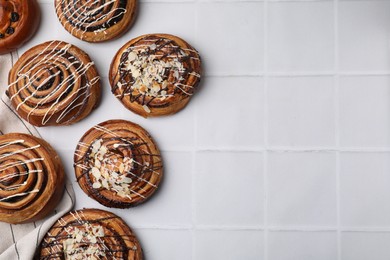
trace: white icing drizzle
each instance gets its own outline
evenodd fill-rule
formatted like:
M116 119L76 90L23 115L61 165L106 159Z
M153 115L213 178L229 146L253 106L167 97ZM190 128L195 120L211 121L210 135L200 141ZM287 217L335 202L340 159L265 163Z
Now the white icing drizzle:
M33 158L27 160L14 162L2 165L0 169L0 172L4 171L11 168L27 164L31 162L42 161L45 159L41 157ZM30 171L8 173L0 177L0 182L5 182L10 179L15 178L34 173L42 173L42 170L28 170ZM24 147L12 152L2 154L0 157L0 160L5 159L13 155L23 153L27 151L38 149L41 146L39 145L28 147ZM0 202L2 202L15 197L20 197L34 193L38 193L40 190L35 188L34 190L22 192L14 194L0 198ZM11 191L16 190L21 187L27 185L27 181L24 181L23 183L11 185L4 188L0 188L0 190L5 191ZM21 144L25 142L25 140L21 139L20 140L16 140L4 143L0 147L2 149L8 146L17 144Z
M187 58L200 61L198 52L194 49L182 48L178 46L169 45L172 41L166 38L160 38L158 39L142 39L139 41L147 42L150 44L135 44L127 48L122 55L127 55L127 59L120 63L118 73L125 72L130 72L133 80L129 82L118 80L116 87L121 90L116 95L117 98L121 98L134 95L133 91L142 95L158 99L163 100L175 94L169 93L168 86L172 85L186 95L190 96L194 94L187 89L194 89L193 85L184 84L185 79L183 75L186 71L180 59ZM149 53L149 51L154 51L161 46L164 49L171 49L176 50L174 54L165 55L157 52ZM142 104L143 109L148 113L152 113L147 104ZM187 74L200 78L200 74L192 71ZM124 84L127 88L125 94L123 90ZM174 77L167 77L167 72ZM189 55L188 52L197 54L195 55ZM169 58L167 59L160 59L158 58Z
M62 112L56 120L58 124L72 111L77 108L80 110L69 121L78 116L82 111L83 106L91 95L90 88L100 80L99 75L86 82L86 84L70 94L62 100L60 100L67 91L74 87L74 84L69 84L63 91L62 88L68 83L73 81L77 82L81 77L85 76L89 69L95 65L92 61L86 64L82 64L72 73L71 73L61 82L47 95L43 98L32 108L30 110L27 116L27 121L29 121L30 116L43 104L54 96L59 95L56 99L46 111L41 121L42 125L46 125L58 110L57 104L64 104L70 100L72 100L62 111ZM71 44L67 44L57 51L57 49L63 42L52 41L37 55L22 67L18 73L17 72L18 77L16 81L10 84L8 88L10 88L14 85L20 83L18 82L26 78L28 82L9 98L12 100L24 90L31 86L35 80L39 77L40 72L44 70L50 70L58 67L55 65L59 59L63 58L66 54L71 55L67 52L72 46ZM33 92L17 105L16 110L17 110L36 94L45 84L59 75L61 71L58 71L45 79ZM75 60L67 65L65 68L67 70L81 62L74 56L70 56L67 60ZM85 95L84 99L80 103L75 104L78 96ZM33 70L40 68L32 75L31 76ZM26 71L23 70L32 65L30 69ZM46 54L45 54L51 46L53 48ZM50 67L44 66L45 65L50 65Z
M39 191L39 189L37 189L27 192L20 193L8 196L0 199L0 202L16 197L19 197L34 193L38 193Z
M90 168L77 162L76 166L84 170L88 170L94 177L93 188L97 189L102 188L116 192L118 196L125 197L132 199L130 194L133 193L145 199L146 197L132 189L130 184L133 182L132 178L128 177L129 175L141 181L146 183L155 188L157 188L157 186L144 178L135 174L132 171L134 163L158 175L161 174L150 167L149 162L145 162L145 165L131 158L124 157L118 166L117 158L113 160L109 159L104 159L103 156L108 152L108 148L102 144L103 140L101 139L97 139L91 144L92 148L90 156L94 165ZM124 141L123 143L117 143L112 146L116 148L123 146L128 146L133 144L128 140L121 138L114 132L100 125L93 126L94 128L99 131L120 139ZM89 145L80 141L78 146L89 149ZM76 154L82 159L84 151L77 149ZM150 154L147 150L140 148L145 154ZM147 191L142 187L138 187L142 191Z
M109 24L112 20L126 13L128 11L124 8L115 8L111 10L105 14L96 19L91 22L86 22L95 14L99 12L99 10L103 9L109 5L114 4L119 0L110 0L94 9L85 12L79 11L86 7L82 5L73 11L75 13L71 13L72 8L71 8L74 4L74 2L63 0L57 4L56 9L57 13L60 13L59 18L61 20L66 16L74 16L74 14L78 13L74 20L72 25L71 34L73 34L75 29L81 34L79 38L84 39L85 34L89 28L97 25L103 20L107 20L105 24ZM109 28L103 26L93 31L96 34L102 32L106 34L105 30ZM92 6L100 2L100 0L96 0L88 5ZM64 27L70 23L69 19L64 23ZM110 16L116 12L119 11L118 14L114 15L111 17ZM60 11L61 7L65 9L62 13ZM83 30L79 29L83 27L85 28ZM66 7L62 7L63 4ZM110 17L109 19L106 18Z

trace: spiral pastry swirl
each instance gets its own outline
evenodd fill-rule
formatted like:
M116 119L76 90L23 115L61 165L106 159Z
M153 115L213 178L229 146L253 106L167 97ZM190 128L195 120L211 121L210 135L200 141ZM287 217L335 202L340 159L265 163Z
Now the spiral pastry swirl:
M111 64L111 66L109 78L113 93L122 103L128 109L144 117L158 116L172 114L176 113L185 107L196 90L200 82L201 72L201 62L200 57L197 51L185 41L176 36L165 34L150 34L138 37L128 42L118 51Z
M97 105L100 99L100 79L93 63L90 59L88 55L78 48L65 42L57 41L51 41L36 46L25 52L12 68L9 74L9 86L7 92L12 104L16 111L23 119L36 126L63 125L68 125L77 122L87 116Z
M22 223L34 221L42 218L52 211L60 199L64 188L64 171L60 160L58 156L48 143L39 138L24 134L13 133L0 136L0 221L11 223Z
M90 42L101 42L115 38L121 35L129 29L133 22L136 14L136 0L81 0L77 1L73 0L55 0L55 6L57 15L61 23L66 30L74 36L82 40Z
M31 38L35 32L38 26L40 19L40 12L38 4L35 0L0 0L0 54L8 53L15 50Z
M163 167L160 153L151 136L140 126L128 121L122 120L109 120L95 126L88 131L84 135L77 146L74 157L75 174L79 184L86 194L96 200L103 205L108 207L125 208L135 206L147 200L157 189L163 174Z
M131 260L141 260L143 259L141 246L132 230L126 224L121 218L112 213L97 209L85 209L67 213L53 225L44 238L37 253L37 259L43 260L48 259L70 259L74 260L89 259L103 259L112 260L116 259Z

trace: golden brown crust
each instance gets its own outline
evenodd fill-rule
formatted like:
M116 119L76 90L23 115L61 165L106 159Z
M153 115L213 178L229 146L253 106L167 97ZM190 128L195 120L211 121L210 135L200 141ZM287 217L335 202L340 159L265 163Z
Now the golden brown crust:
M119 99L126 108L144 117L149 117L167 115L176 113L185 107L189 101L191 97L196 91L200 82L201 72L201 61L198 52L189 44L177 36L166 34L150 34L140 36L128 42L117 53L112 61L109 74L109 78L113 94Z
M94 64L85 52L73 45L59 41L51 41L36 46L30 49L22 55L12 68L9 74L9 86L7 92L12 104L16 111L23 119L36 126L63 125L67 125L75 123L86 117L98 104L100 100L100 78Z
M40 18L40 10L36 0L0 0L0 54L8 53L17 49L32 37L36 30L39 24Z
M55 0L55 6L57 15L61 23L68 32L80 39L89 42L101 42L113 39L118 37L125 33L132 25L135 19L137 7L137 0L113 0L87 1Z
M51 212L56 206L62 196L64 188L64 170L60 158L51 146L45 141L41 139L30 135L18 133L13 133L0 136L0 221L16 224L35 221L41 219Z
M143 258L141 246L134 233L126 223L121 218L110 212L97 209L84 209L82 210L74 211L66 214L53 225L44 238L38 250L36 259L67 259L71 254L76 259L105 259L142 260ZM92 256L96 258L88 258Z
M163 166L160 151L147 131L138 125L128 121L122 120L110 120L99 124L87 131L81 139L76 149L74 157L74 164L76 177L80 186L87 195L96 200L103 205L109 207L126 208L135 206L147 200L157 189L163 175Z

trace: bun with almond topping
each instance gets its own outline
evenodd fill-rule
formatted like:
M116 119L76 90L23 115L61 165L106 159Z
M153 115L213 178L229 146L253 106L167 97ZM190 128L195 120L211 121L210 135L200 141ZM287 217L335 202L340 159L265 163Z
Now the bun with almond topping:
M143 258L141 246L133 231L130 228L122 219L113 213L97 209L84 209L67 213L52 226L42 241L34 259L72 259L76 260L99 259L105 259L142 260Z
M138 125L128 121L122 120L109 120L95 126L85 133L78 143L74 157L74 165L76 177L79 184L83 191L89 196L105 206L119 208L127 208L135 206L149 199L153 193L157 190L163 174L163 166L160 152L153 140L146 130Z
M144 117L149 117L175 114L186 106L198 87L201 79L201 60L199 54L195 49L182 39L176 36L167 34L149 34L135 38L124 45L117 53L112 62L109 74L109 78L113 94L119 99L126 108Z

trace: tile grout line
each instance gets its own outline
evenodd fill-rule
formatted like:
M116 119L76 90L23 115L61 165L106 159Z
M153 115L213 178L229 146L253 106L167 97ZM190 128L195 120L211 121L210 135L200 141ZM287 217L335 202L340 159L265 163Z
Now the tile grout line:
M272 72L261 72L257 73L239 74L224 73L212 74L207 74L203 76L206 78L226 78L226 77L230 78L253 77L264 77L266 76L274 78L285 78L292 77L290 78L299 77L332 77L336 75L344 77L362 77L389 76L390 72L388 71L342 71L344 72L336 71L327 71L311 72L307 71L299 72L292 72L274 71ZM101 76L104 77L106 76Z
M196 259L196 232L197 228L196 209L196 199L197 201L196 194L196 160L198 148L198 121L197 119L198 115L198 111L195 106L193 116L194 116L193 121L193 126L194 140L192 154L191 188L191 219L192 223L191 232L191 240L192 246L191 259L194 260ZM199 4L199 0L195 0L194 4L196 12L195 13L195 27L194 29L195 33L195 37L198 38L199 32L199 11L200 7Z
M275 78L282 77L280 78L290 77L292 78L297 77L331 77L336 75L344 77L363 77L388 76L390 75L390 71L319 71L315 72L305 71L299 72L277 71L270 72L264 72L254 73L242 74L244 73L239 74L225 73L211 74L207 74L203 76L208 78L231 77L229 78L252 77L263 77L267 76L269 77Z
M268 172L268 135L268 73L267 75L268 67L268 6L268 0L265 0L263 6L263 18L264 40L263 44L264 58L263 68L265 72L263 80L264 102L263 106L264 110L263 112L264 120L263 130L264 132L264 144L265 150L263 153L263 189L264 196L263 200L264 204L263 208L264 210L263 222L264 228L263 233L264 231L264 260L268 260L269 256L269 251L268 253L269 245L269 238L268 215Z
M385 226L381 227L366 227L366 228L357 226L345 227L338 228L336 224L336 226L272 226L268 225L267 227L262 225L244 226L239 225L235 226L229 225L197 225L197 230L206 231L220 231L218 230L227 231L264 231L266 230L276 232L337 232L337 231L353 233L355 232L360 233L390 233L390 228ZM192 231L192 225L164 225L158 224L156 225L135 225L131 226L135 229L152 230L179 230L183 231L185 230Z
M339 67L339 8L339 0L334 0L334 41L335 45L334 56L334 68L336 72L334 76L334 84L335 112L335 132L336 154L336 181L336 209L337 239L337 259L340 260L342 259L341 250L342 245L341 242L341 221L340 182L340 114L339 99L340 101L339 92L339 84L340 80Z
M195 153L196 152L224 152L247 153L261 153L265 152L288 153L299 153L308 152L312 153L321 152L337 152L360 153L390 153L390 147L338 147L304 147L282 146L269 146L268 148L254 147L255 148L247 147L214 147L200 146L195 149ZM190 152L194 151L193 147L189 149L185 148L179 148L175 149L162 149L161 152Z

